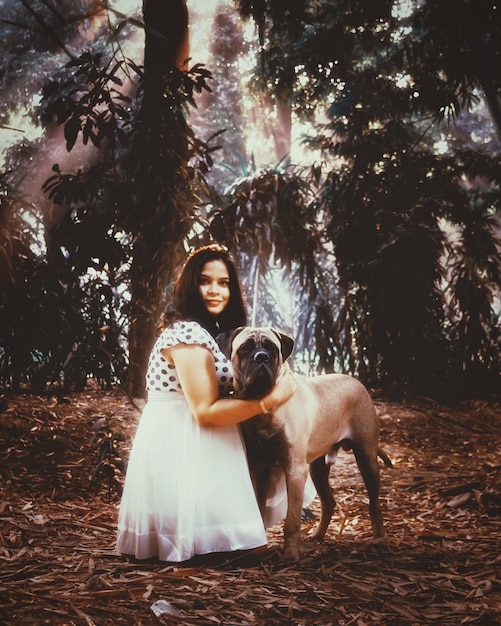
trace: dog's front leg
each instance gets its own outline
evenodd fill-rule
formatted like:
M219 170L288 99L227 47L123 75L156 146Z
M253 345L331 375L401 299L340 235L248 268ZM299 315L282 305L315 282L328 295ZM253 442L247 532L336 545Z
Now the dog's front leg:
M267 495L269 491L271 466L259 462L253 469L251 475L254 488L261 515L264 518L266 506Z
M306 462L298 463L289 462L286 472L286 476L288 503L284 527L284 549L282 561L287 562L297 562L299 559L299 551L301 520L305 485L308 473L308 465Z
M310 536L311 539L322 539L325 535L327 529L331 520L336 503L329 481L330 465L326 463L324 455L314 460L310 465L310 474L320 500L321 506L321 517L314 531Z

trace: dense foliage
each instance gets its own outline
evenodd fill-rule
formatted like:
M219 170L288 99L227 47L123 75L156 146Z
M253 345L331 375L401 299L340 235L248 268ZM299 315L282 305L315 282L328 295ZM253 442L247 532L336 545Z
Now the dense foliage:
M38 106L29 109L45 134L38 140L19 143L9 151L2 178L0 213L1 320L0 371L3 385L16 389L27 380L35 389L50 384L80 387L91 374L104 384L124 379L130 354L129 376L137 385L165 291L186 247L212 238L225 243L237 256L253 319L291 330L297 338L296 365L308 372L333 368L353 373L370 385L422 393L487 394L495 391L499 375L499 323L501 274L499 260L500 163L501 17L493 2L426 0L407 12L410 3L311 0L235 2L241 15L257 23L256 66L251 87L313 128L304 144L321 156L316 164L302 168L284 159L274 166L248 165L241 124L246 123L235 72L235 51L246 53L236 19L225 10L214 19L223 36L214 38L214 75L196 61L177 68L172 61L175 29L157 0L145 3L156 27L149 31L146 13L146 47L153 45L143 64L124 53L123 47L143 26L136 16L127 19L109 7L106 20L98 2L68 3L68 14L46 2L2 2L4 26L1 113L6 124L21 104L31 104L34 93L42 93ZM44 184L45 242L41 245L32 220L41 212L22 192L26 173L61 126L67 151L77 160L56 163ZM211 91L210 138L202 141L187 122L200 94ZM235 147L223 177L209 178L224 130ZM84 42L76 26L98 24ZM148 65L147 59L170 58L163 66ZM91 157L82 155L81 146L95 146ZM32 82L36 57L42 70Z
M326 223L325 235L333 246L339 291L327 337L336 337L336 363L373 384L431 392L458 393L494 389L499 373L499 291L501 277L497 254L499 241L495 218L500 208L499 144L494 131L501 132L495 113L501 91L500 55L501 15L494 3L484 2L480 8L467 0L451 3L428 1L419 4L416 11L403 18L405 6L386 1L368 4L345 0L334 2L242 2L238 3L243 14L253 17L258 25L262 44L262 62L258 68L259 85L281 99L286 92L297 115L318 120L323 113L327 119L307 141L324 154L324 180L317 208ZM455 133L448 123L470 113L483 90L494 119L489 142L452 148L443 153L437 151L438 141ZM322 328L326 322L322 315L317 322Z

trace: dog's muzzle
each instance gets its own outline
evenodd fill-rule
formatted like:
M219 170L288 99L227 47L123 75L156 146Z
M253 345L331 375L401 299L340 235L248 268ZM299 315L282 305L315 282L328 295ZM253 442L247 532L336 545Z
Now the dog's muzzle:
M259 398L266 394L275 385L276 375L276 368L272 357L267 350L258 348L253 353L248 355L245 362L241 363L240 375L238 383L239 391L238 396L245 399L250 399Z

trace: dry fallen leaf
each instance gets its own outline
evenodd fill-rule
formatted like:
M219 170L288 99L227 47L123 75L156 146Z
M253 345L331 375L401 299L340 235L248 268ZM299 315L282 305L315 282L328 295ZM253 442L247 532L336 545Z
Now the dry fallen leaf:
M132 561L114 552L118 496L107 484L91 485L90 480L98 459L98 449L92 442L95 420L113 415L109 425L125 436L120 449L127 455L140 413L117 389L107 392L92 390L67 397L70 402L58 403L55 398L26 395L9 397L7 411L0 415L0 618L1 626L70 626L145 626L163 624L211 624L229 626L389 626L416 626L428 624L493 626L500 624L501 588L500 509L501 497L501 404L476 400L451 409L422 398L399 403L378 401L382 444L397 461L392 471L381 466L381 498L387 533L386 542L372 542L365 489L351 454L341 453L330 478L340 508L336 511L324 542L303 541L300 566L281 566L279 560L282 537L281 525L268 530L269 548L248 553L199 557L183 564ZM150 608L155 605L173 610L156 616ZM304 538L314 525L310 519L303 523ZM317 502L311 512L319 514Z

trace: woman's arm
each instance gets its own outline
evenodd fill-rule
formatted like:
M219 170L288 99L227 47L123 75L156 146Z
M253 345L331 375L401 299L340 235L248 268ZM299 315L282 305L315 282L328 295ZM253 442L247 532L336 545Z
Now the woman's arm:
M263 412L259 402L263 401L267 409L272 410L291 397L295 389L295 382L289 370L283 375L278 383L264 398L256 400L244 400L232 398L219 398L219 385L216 373L214 358L209 349L197 344L178 344L170 348L162 350L163 356L175 366L182 389L191 411L201 426L222 426L241 422Z

